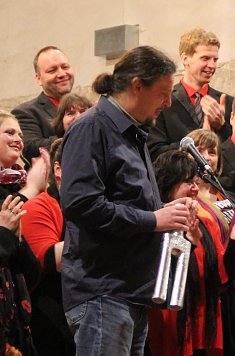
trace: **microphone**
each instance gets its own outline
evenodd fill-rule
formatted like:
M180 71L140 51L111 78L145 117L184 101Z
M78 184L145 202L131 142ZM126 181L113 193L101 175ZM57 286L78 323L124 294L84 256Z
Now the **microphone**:
M182 150L186 151L192 155L197 163L200 169L204 172L206 171L208 173L213 177L215 176L215 174L213 170L205 159L200 153L196 147L194 143L194 140L190 137L184 137L180 142L180 146L182 149Z

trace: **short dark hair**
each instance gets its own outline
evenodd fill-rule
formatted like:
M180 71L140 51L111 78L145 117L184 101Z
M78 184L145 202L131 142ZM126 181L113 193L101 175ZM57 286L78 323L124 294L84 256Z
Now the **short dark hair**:
M162 201L166 203L170 201L170 193L176 184L190 180L196 175L197 175L198 167L197 163L189 157L187 153L181 151L175 150L169 150L159 155L153 164L154 171L160 194Z
M150 46L140 46L126 52L116 64L112 75L107 73L103 73L97 76L92 85L94 91L99 94L109 94L121 92L124 90L130 85L133 78L138 77L142 82L145 87L150 86L157 80L166 75L174 74L176 70L176 64L162 52Z
M38 51L34 58L33 63L34 69L36 74L37 72L38 74L38 59L41 54L42 53L46 52L50 50L57 50L61 52L64 52L57 47L55 46L50 45L52 46L48 46L44 47Z
M51 144L50 151L50 166L49 183L50 185L55 184L56 184L54 172L54 163L57 162L60 164L61 164L62 154L62 138L58 138Z

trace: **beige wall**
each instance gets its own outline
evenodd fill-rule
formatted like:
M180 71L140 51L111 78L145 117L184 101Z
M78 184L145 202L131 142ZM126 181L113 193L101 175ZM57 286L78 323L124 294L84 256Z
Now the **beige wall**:
M180 34L195 27L202 27L216 33L222 42L220 54L220 62L226 62L219 74L219 78L214 80L214 85L220 87L235 95L235 87L234 62L229 62L235 58L235 26L233 26L235 15L235 0L229 0L114 0L43 0L39 1L31 0L12 0L6 1L0 0L0 75L1 79L0 92L0 103L15 102L23 101L26 97L36 95L40 90L33 78L32 60L35 54L41 47L52 44L62 48L68 56L74 68L76 77L75 86L83 89L89 87L92 81L99 72L112 70L114 61L108 61L104 58L94 56L94 31L98 29L126 24L140 24L140 45L146 44L156 46L170 55L179 65L179 69L182 69L178 54L178 45Z

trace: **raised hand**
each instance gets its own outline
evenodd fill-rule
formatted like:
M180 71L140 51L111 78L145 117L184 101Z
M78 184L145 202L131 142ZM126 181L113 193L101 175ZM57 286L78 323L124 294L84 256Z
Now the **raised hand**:
M48 184L48 178L50 166L50 161L49 154L46 150L41 148L40 151L41 154L39 158L36 158L32 160L32 167L29 171L27 177L26 185L20 191L20 193L24 195L29 199L36 196L40 193L46 190L46 188Z
M212 130L216 130L220 128L220 127L224 125L225 121L224 117L225 113L226 94L222 94L220 98L220 102L218 103L215 99L208 95L202 97L201 102L202 109L204 113L204 120L203 129Z
M192 223L190 229L186 234L187 238L195 245L197 245L198 241L202 238L202 233L199 227L199 220L197 219L196 218L193 225Z
M8 195L6 199L4 200L0 213L0 226L2 226L12 231L13 232L19 232L20 230L20 219L26 214L26 210L21 210L22 206L24 202L21 201L20 197L13 198L13 196L12 195Z

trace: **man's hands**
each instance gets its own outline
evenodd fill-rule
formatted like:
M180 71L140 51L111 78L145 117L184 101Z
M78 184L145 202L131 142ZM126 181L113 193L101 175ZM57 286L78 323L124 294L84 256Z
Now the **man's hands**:
M224 125L225 121L225 112L226 94L222 94L220 98L220 102L218 103L215 99L208 95L205 95L205 96L201 98L201 102L202 109L204 113L204 121L203 126L202 128L207 130L214 131L218 130L220 127Z
M187 197L183 198L179 198L165 205L164 208L158 210L154 212L157 220L157 223L155 231L167 231L171 230L180 231L190 231L191 227L195 225L196 216L197 212L197 201Z

